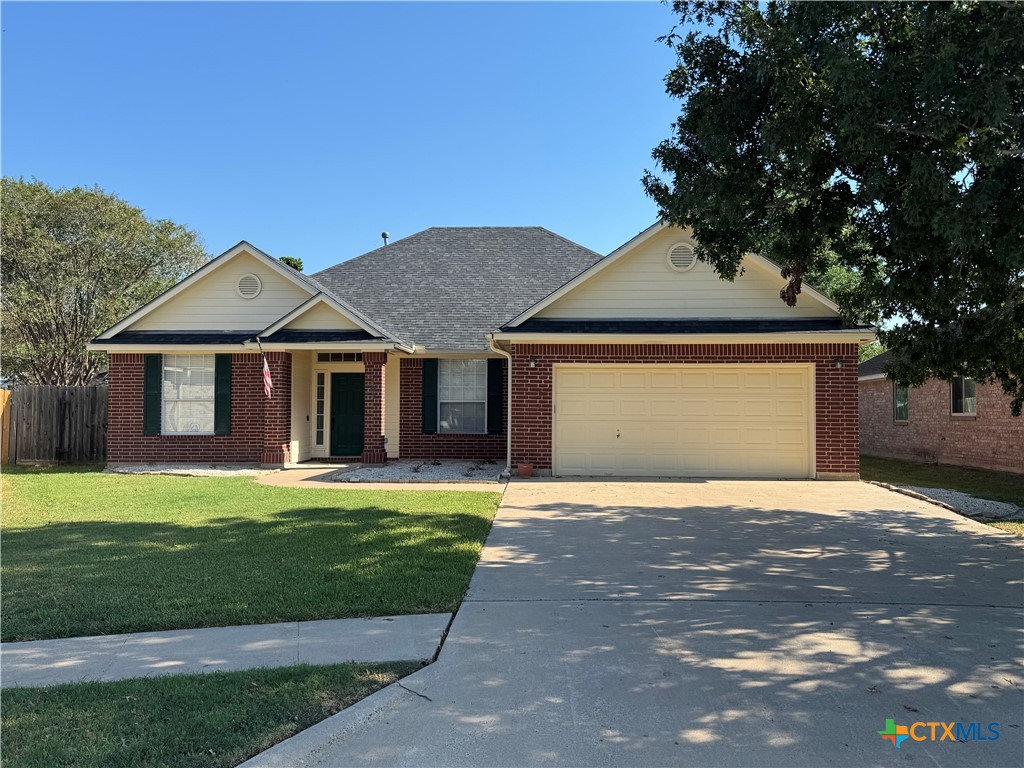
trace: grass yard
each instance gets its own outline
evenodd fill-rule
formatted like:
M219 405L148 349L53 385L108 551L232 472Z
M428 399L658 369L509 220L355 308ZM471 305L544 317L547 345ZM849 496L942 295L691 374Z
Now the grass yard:
M890 483L957 490L981 498L1014 503L1024 508L1024 476L1011 473L998 472L945 465L925 464L893 459L861 456L861 479Z
M1024 536L1024 522L1008 521L1002 522L992 522L987 524L991 526L1019 536Z
M498 493L274 488L257 484L250 478L197 478L145 475L132 476L63 469L6 472L2 478L2 640L7 641L267 622L454 611L463 597L500 498Z
M942 488L960 491L981 498L1013 503L1024 508L1024 475L944 465L927 464L866 456L861 456L861 479L929 488ZM990 526L1024 537L1024 522L990 522Z
M369 665L302 666L279 669L151 678L105 683L83 683L36 689L4 689L3 698L2 740L4 765L10 768L56 768L60 766L119 768L174 766L193 768L233 766L348 706L418 668L420 664L409 662Z

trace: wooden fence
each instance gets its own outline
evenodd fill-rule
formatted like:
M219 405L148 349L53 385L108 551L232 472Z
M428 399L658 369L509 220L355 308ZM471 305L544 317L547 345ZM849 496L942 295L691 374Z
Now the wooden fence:
M56 386L23 386L10 391L0 391L0 406L3 412L0 427L1 457L3 463L47 464L70 463L104 463L106 454L107 386L62 387Z

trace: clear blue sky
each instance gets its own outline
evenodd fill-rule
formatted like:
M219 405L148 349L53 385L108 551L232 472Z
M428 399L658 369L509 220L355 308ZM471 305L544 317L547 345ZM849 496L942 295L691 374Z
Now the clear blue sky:
M639 183L653 147L668 135L680 105L664 94L662 79L675 61L671 51L654 40L674 25L670 9L658 3L360 4L239 3L2 4L2 173L36 178L54 186L99 185L158 218L169 218L198 230L214 255L244 238L275 256L298 255L309 273L378 246L382 229L396 239L430 226L487 225L541 225L605 254L656 220L656 210Z

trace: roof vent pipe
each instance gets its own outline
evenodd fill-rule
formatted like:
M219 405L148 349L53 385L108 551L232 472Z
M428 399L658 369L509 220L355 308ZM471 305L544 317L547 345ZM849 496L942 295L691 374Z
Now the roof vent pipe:
M381 232L381 234L385 247L388 243L390 235L387 231Z

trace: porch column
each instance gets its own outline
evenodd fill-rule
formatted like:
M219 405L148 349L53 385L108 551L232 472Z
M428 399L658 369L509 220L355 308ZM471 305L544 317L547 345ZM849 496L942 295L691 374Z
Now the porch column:
M384 465L387 459L384 434L385 430L384 417L385 410L384 390L387 354L383 352L363 352L364 378L364 445L362 463L370 465Z
M291 405L291 354L287 352L267 352L266 356L272 379L273 386L271 399L266 399L263 389L262 369L258 386L259 397L263 402L263 442L261 456L261 465L279 467L290 461Z

